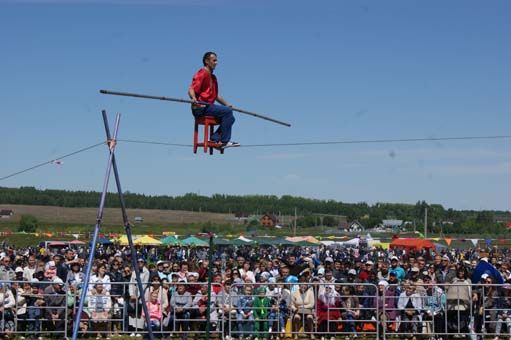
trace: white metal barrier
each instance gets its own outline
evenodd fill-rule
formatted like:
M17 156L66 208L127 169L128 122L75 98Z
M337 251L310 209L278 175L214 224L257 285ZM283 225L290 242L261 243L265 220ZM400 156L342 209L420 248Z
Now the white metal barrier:
M212 284L211 299L207 300L207 283L155 282L144 284L151 324L146 326L142 313L141 299L134 282L110 283L91 282L80 326L80 334L105 336L146 334L149 326L155 335L163 337L174 336L185 340L189 337L203 336L208 327L212 337L227 339L236 338L264 339L329 338L361 336L372 339L385 339L389 337L414 337L433 338L464 337L472 339L479 337L511 335L511 287L496 284L472 285L468 281L451 284L437 285L410 283L381 286L358 283L343 284L319 282L309 283L256 283ZM53 337L68 337L78 304L80 286L47 282L1 281L0 286L0 334L11 334Z

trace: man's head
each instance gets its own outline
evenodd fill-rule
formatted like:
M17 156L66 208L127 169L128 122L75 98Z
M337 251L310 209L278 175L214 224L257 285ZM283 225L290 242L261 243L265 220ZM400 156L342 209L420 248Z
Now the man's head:
M217 64L217 56L215 52L214 52L209 51L205 53L203 57L203 65L209 69L211 71L213 71L215 68Z
M104 288L103 284L99 283L96 283L94 286L94 287L96 291L96 293L101 294L103 293L103 288Z

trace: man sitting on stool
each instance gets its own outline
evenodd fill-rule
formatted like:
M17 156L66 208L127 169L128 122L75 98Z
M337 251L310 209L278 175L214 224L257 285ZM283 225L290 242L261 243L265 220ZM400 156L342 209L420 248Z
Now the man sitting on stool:
M221 119L221 123L219 127L210 138L212 142L221 143L221 148L234 147L239 146L239 143L230 141L232 126L235 120L233 113L232 106L218 94L218 84L216 76L213 73L217 63L217 55L213 52L206 52L203 57L203 63L204 67L197 71L193 78L192 83L189 88L188 93L191 100L195 102L192 106L192 112L195 117L206 116L213 116ZM223 105L215 105L215 101ZM210 103L208 105L200 103Z

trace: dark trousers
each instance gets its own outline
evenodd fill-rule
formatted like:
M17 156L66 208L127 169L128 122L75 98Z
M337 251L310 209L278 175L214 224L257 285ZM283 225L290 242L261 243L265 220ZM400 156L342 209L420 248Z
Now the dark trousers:
M194 116L199 117L204 115L217 117L221 119L221 123L219 127L210 137L211 141L226 143L230 141L231 137L232 126L235 121L233 114L233 110L229 107L221 105L211 104L203 108L193 109L192 111Z

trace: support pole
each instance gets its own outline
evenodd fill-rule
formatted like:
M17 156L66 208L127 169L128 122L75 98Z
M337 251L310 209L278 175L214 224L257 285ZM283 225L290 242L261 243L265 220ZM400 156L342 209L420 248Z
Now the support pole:
M79 306L75 318L73 326L73 332L72 339L76 340L78 335L81 316L88 289L91 274L92 264L94 260L96 245L99 232L101 226L108 187L112 166L112 162L114 155L114 148L110 148L109 158L108 159L106 172L103 185L103 189L98 210L95 227L90 247L88 262L86 268L84 282L80 296ZM118 129L119 127L120 115L117 115L114 127L114 139L117 138Z
M211 302L212 279L213 267L213 257L214 245L213 241L214 235L213 233L209 233L209 240L208 263L208 299L207 310L206 331L206 335L205 340L209 340L210 338L210 324Z
M114 176L118 193L124 226L128 241L131 253L131 260L134 270L136 278L136 281L141 301L148 332L149 338L153 340L154 337L150 325L150 316L148 312L145 296L145 292L141 278L136 257L136 250L133 243L131 228L127 214L125 201L120 181L115 155L113 153L112 160L112 164L114 172ZM110 131L106 112L104 109L102 112L106 135L108 140L112 140L110 135ZM117 139L114 136L114 141Z

